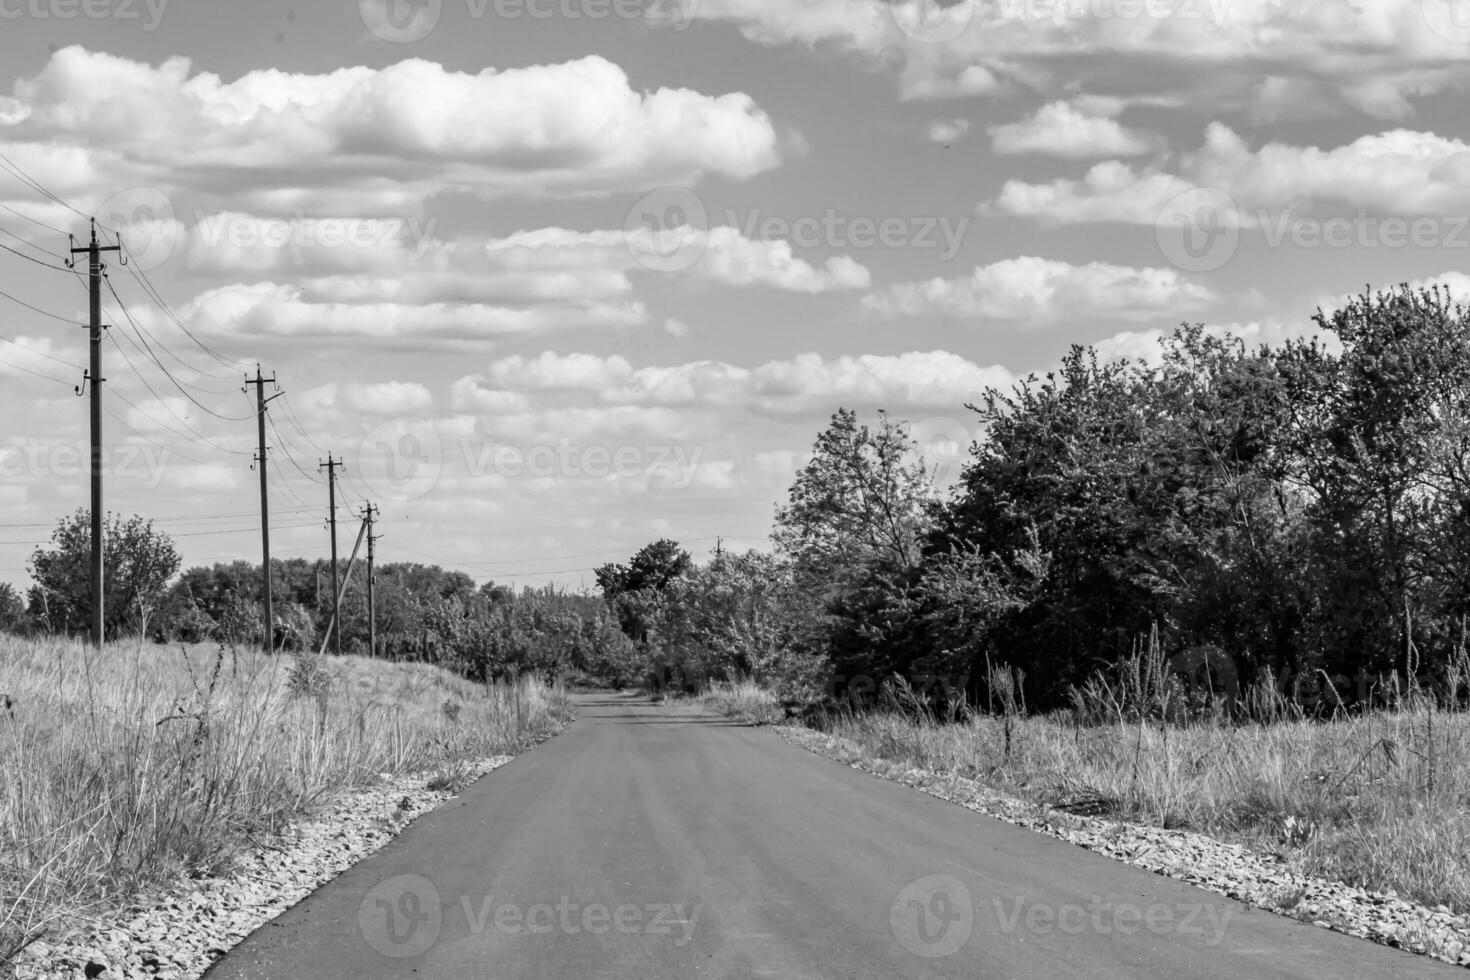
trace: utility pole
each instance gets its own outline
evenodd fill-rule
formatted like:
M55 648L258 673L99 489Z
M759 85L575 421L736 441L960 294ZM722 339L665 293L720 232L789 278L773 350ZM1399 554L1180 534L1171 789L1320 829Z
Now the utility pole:
M334 653L340 656L340 633L338 573L338 559L336 525L336 508L335 489L337 468L342 466L341 458L334 460L329 453L328 462L319 464L319 471L324 467L328 473L329 499L329 518L331 546L332 621L331 634Z
M255 385L257 395L258 451L256 458L259 470L261 513L263 595L264 611L264 641L267 652L274 652L273 590L269 536L269 522L267 468L267 449L265 433L267 403L280 395L279 388L269 399L264 396L264 384L269 383L276 385L275 375L268 379L264 378L258 363L255 378L246 377L246 385Z
M89 245L79 248L73 245L70 249L70 255L87 254L90 307L89 330L90 355L89 368L84 375L83 385L76 389L79 397L87 382L91 381L90 402L90 460L91 532L90 580L92 601L91 618L91 638L94 645L100 648L104 637L103 464L102 458L101 385L104 380L101 373L101 342L103 326L101 320L102 253L109 251L120 252L120 245L100 246L97 236L96 223L92 218ZM72 258L67 264L72 267L76 260Z
M377 509L373 503L367 503L363 516L366 523L367 561L366 595L369 626L369 657L376 657L375 580L375 542L379 536L374 534L375 520Z

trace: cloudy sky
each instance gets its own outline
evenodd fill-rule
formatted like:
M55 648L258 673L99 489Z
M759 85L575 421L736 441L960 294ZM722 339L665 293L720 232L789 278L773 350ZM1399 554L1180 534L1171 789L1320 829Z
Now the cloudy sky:
M1470 4L1460 0L968 0L954 5L876 0L342 0L237 4L152 0L0 0L0 579L24 584L26 557L60 515L87 503L85 401L72 394L85 364L86 285L60 262L93 215L130 253L127 267L109 257L104 362L109 509L158 518L192 564L258 556L254 410L240 383L258 362L285 394L269 410L274 554L321 556L326 490L316 466L329 453L344 458L343 516L369 498L382 508L381 559L432 561L496 581L587 583L592 567L668 535L703 557L722 535L728 547L760 546L803 452L838 405L908 418L947 476L974 427L963 403L1055 362L1073 342L1145 356L1159 334L1188 319L1267 341L1307 332L1316 305L1369 284L1465 279L1470 197Z

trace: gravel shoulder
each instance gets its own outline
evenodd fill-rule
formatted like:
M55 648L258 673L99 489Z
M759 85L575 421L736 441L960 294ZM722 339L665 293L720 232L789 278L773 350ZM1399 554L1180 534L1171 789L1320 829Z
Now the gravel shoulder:
M1072 815L1001 793L980 783L951 774L902 766L865 756L861 748L849 740L800 727L771 726L779 736L817 754L1007 822L1066 841L1110 857L1303 922L1463 966L1470 966L1470 918L1407 901L1393 894L1371 892L1340 882L1304 874L1282 855L1263 853L1192 832L1162 829L1101 818Z
M461 790L427 790L431 772L382 777L376 785L336 800L295 825L283 836L241 854L229 876L183 880L162 891L137 896L128 907L70 928L31 945L12 964L14 980L108 980L142 978L193 980L249 934L366 856L378 850L420 816L460 794ZM513 758L503 754L465 766L466 784L483 777Z

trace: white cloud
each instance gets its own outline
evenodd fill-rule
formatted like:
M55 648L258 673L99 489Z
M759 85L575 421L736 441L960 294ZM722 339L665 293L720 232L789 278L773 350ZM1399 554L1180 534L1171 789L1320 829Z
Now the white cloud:
M1459 139L1401 129L1365 136L1331 149L1272 142L1254 151L1231 129L1217 122L1208 127L1203 147L1180 158L1177 174L1153 169L1138 170L1116 160L1095 164L1081 180L1063 179L1037 184L1009 180L989 209L1059 223L1110 221L1143 224L1155 223L1174 197L1198 188L1226 194L1238 211L1232 220L1245 225L1271 222L1272 217L1258 212L1308 211L1316 204L1344 206L1398 215L1432 215L1463 213L1470 208L1470 145Z
M1073 83L1076 60L1087 63L1091 86L1101 91L1153 95L1190 87L1216 105L1265 113L1287 109L1298 115L1325 115L1350 111L1397 118L1412 112L1414 98L1465 88L1470 81L1470 30L1459 23L1454 0L1378 0L1367 4L1285 3L1278 0L1210 0L1187 4L1052 3L1041 0L964 0L943 6L922 0L703 0L686 15L736 23L749 38L768 44L790 43L835 47L875 65L896 65L903 94L917 98L1034 90L1056 96Z
M686 225L655 233L649 229L576 231L553 227L518 232L502 238L441 240L432 236L433 225L401 220L318 219L275 219L239 213L222 213L201 218L189 234L187 255L192 271L222 275L243 272L299 281L309 299L322 302L423 304L439 301L524 303L615 299L631 292L630 272L646 271L639 257L679 254L688 258L669 274L719 285L737 287L760 286L805 293L868 288L869 270L848 256L837 255L817 266L795 255L791 243L783 238L749 238L739 229L725 224L706 230Z
M470 341L577 326L623 327L641 324L648 318L644 306L637 302L565 304L525 308L479 303L433 302L414 305L396 302L350 303L312 300L301 287L266 282L225 286L202 293L180 309L178 314L198 331L211 336L352 337L364 342L417 342L433 338ZM135 317L151 315L145 307L134 312Z
M597 194L661 184L689 184L707 172L745 179L778 164L777 135L769 118L743 93L710 96L686 89L634 90L622 68L594 54L568 63L465 73L415 58L377 69L359 66L316 75L257 69L229 82L176 56L156 66L74 46L58 50L38 75L19 79L0 119L0 136L20 165L66 195L141 182L169 191L181 172L188 172L189 190L276 213L300 206L351 214L379 208L414 209L430 194L452 191L475 195Z
M951 144L964 135L968 130L970 125L967 119L954 119L952 120L937 120L931 123L928 132L928 139L933 142L943 144Z
M1023 121L995 126L990 129L994 152L1001 154L1040 154L1076 159L1110 156L1135 156L1148 153L1160 146L1158 138L1123 126L1107 114L1097 113L1098 104L1091 104L1092 114L1067 102L1054 102L1041 107Z
M959 318L977 318L1022 321L1049 321L1068 314L1086 313L1125 317L1193 311L1215 301L1209 289L1183 278L1173 269L1121 266L1096 261L1081 266L1024 255L976 268L969 277L901 283L864 297L864 307L886 316L936 315Z
M769 415L832 410L842 404L888 407L954 408L979 396L987 386L1008 386L1012 376L1002 367L982 367L947 351L912 352L903 354L826 357L813 353L775 360L750 368L709 360L666 366L633 367L624 357L575 353L562 355L547 351L533 358L516 355L493 361L485 373L457 381L457 391L466 392L473 386L492 391L555 395L559 400L578 392L604 405L752 409Z

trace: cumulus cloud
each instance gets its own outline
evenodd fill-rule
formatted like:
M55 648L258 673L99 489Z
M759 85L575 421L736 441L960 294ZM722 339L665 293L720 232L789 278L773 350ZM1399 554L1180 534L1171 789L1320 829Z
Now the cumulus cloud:
M635 367L623 357L575 353L563 355L548 351L536 357L512 356L493 361L485 372L456 382L461 393L472 389L557 396L580 392L604 405L685 408L747 407L771 415L831 410L841 404L897 408L953 408L977 397L988 387L1010 385L1012 375L1002 367L977 365L948 351L911 352L903 354L824 357L814 352L766 362L752 369L710 359L667 366Z
M1268 114L1327 115L1350 111L1392 119L1413 112L1413 99L1465 87L1470 81L1470 32L1460 21L1453 0L1380 0L1372 4L1284 3L1279 0L1224 0L1124 7L1118 4L972 0L943 5L919 0L702 0L687 16L733 22L750 38L762 43L833 47L875 65L896 65L903 94L914 98L983 95L1019 90L1058 93L1073 84L1077 62L1087 65L1091 89L1149 95L1184 88L1209 95L1213 105Z
M0 117L0 139L24 169L46 175L54 190L86 200L100 188L140 181L170 191L186 173L189 189L272 214L298 207L335 214L416 207L428 195L452 191L490 198L511 194L598 194L662 184L687 184L708 173L746 179L778 164L778 138L770 118L744 93L711 96L687 89L634 90L622 68L597 55L559 64L466 73L416 58L378 69L359 66L316 75L257 69L229 82L176 56L155 65L72 46L56 51L38 75L20 78Z
M1121 266L1098 261L1078 266L1028 255L979 266L968 277L900 283L864 297L863 305L871 311L889 317L929 315L1020 321L1046 321L1079 311L1121 317L1134 317L1196 310L1214 301L1211 291L1182 277L1175 269Z
M640 302L566 304L520 307L475 303L439 302L412 304L397 302L346 303L313 299L303 288L266 281L252 284L233 284L204 292L179 309L179 315L204 335L229 337L250 336L313 338L349 337L366 342L415 344L434 339L469 341L578 326L623 327L645 323L648 314ZM133 315L150 317L145 307Z
M1089 112L1066 102L1054 102L1043 106L1030 116L1018 122L999 125L990 129L994 152L1001 154L1038 154L1077 159L1096 157L1135 156L1149 153L1159 146L1158 138L1123 126L1108 114Z
M1236 209L1226 219L1245 226L1271 221L1260 211L1308 210L1317 205L1357 208L1398 215L1434 215L1465 212L1470 206L1470 145L1463 140L1402 129L1368 135L1331 149L1271 142L1254 151L1230 128L1216 122L1208 127L1203 147L1181 157L1175 174L1152 168L1137 169L1116 160L1095 164L1081 180L1063 179L1042 183L1008 181L988 209L1055 223L1116 222L1154 224L1173 199L1192 190L1223 193Z
M242 269L255 274L300 279L310 297L339 303L464 301L521 303L613 299L633 290L627 273L660 269L658 261L644 263L647 256L687 255L672 272L690 279L734 287L759 286L808 293L868 288L869 270L848 256L831 256L818 266L796 256L789 240L752 238L728 224L705 230L688 225L657 232L650 229L576 231L555 227L518 232L504 238L441 240L433 237L433 225L400 220L316 219L276 219L238 213L223 213L200 220L188 236L187 253L191 270L222 275Z
M955 119L951 120L937 120L931 123L927 133L930 141L942 144L951 144L964 135L969 129L969 121L964 119Z

